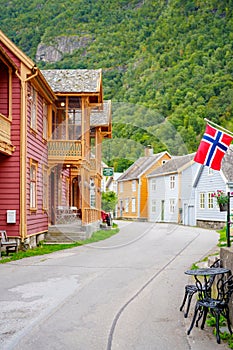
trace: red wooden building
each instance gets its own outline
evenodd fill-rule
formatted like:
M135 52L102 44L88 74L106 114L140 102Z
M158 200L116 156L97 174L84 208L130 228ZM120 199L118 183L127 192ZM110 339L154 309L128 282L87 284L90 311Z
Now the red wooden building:
M57 211L61 206L74 207L82 213L82 224L87 225L100 220L101 202L100 186L101 176L101 145L103 137L111 137L111 122L110 103L103 103L102 82L102 75L101 70L93 71L68 70L62 71L40 71L32 60L28 57L0 31L0 229L5 230L10 238L15 238L21 243L29 243L34 246L48 229L48 225L55 224L58 220ZM61 81L57 83L58 76Z

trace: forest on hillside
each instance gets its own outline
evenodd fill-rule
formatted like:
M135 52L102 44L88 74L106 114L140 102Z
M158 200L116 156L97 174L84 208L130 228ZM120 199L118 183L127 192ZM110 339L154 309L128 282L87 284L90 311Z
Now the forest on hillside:
M104 143L104 160L110 165L117 165L122 163L126 166L143 154L145 146L151 145L155 152L166 150L175 155L190 153L196 150L205 127L204 117L233 131L232 109L233 105L233 0L120 0L25 0L21 3L17 0L0 0L1 8L5 8L0 14L0 29L43 69L56 68L103 68L104 99L112 99L113 139ZM38 45L52 46L60 37L77 37L83 40L81 45L70 53L61 52L61 57L56 63L37 58Z

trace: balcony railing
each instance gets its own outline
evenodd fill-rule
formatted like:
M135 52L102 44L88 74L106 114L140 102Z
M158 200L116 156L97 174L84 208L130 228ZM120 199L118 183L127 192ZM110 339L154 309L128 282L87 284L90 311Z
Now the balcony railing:
M5 154L10 155L14 152L15 148L11 143L11 122L10 120L0 113L0 152L4 153Z
M48 155L50 159L55 159L59 160L60 159L64 160L65 159L74 160L78 160L77 158L81 159L82 155L82 146L81 141L71 141L53 140L48 142Z

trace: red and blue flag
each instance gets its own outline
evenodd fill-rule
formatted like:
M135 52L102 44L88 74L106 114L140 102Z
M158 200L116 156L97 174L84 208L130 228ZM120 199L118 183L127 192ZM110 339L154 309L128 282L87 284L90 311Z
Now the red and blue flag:
M203 136L196 154L194 158L194 161L205 165L211 168L216 170L220 170L221 166L221 162L233 139L231 136L207 124L205 132Z

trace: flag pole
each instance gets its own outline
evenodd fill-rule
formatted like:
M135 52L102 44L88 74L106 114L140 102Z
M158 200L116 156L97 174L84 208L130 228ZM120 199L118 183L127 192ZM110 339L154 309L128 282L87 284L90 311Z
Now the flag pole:
M223 127L211 121L206 118L203 119L207 122L207 123L212 124L212 125L217 127L218 128L222 129L224 131L228 134L232 136L233 136L233 132L232 132L227 129L226 129Z

